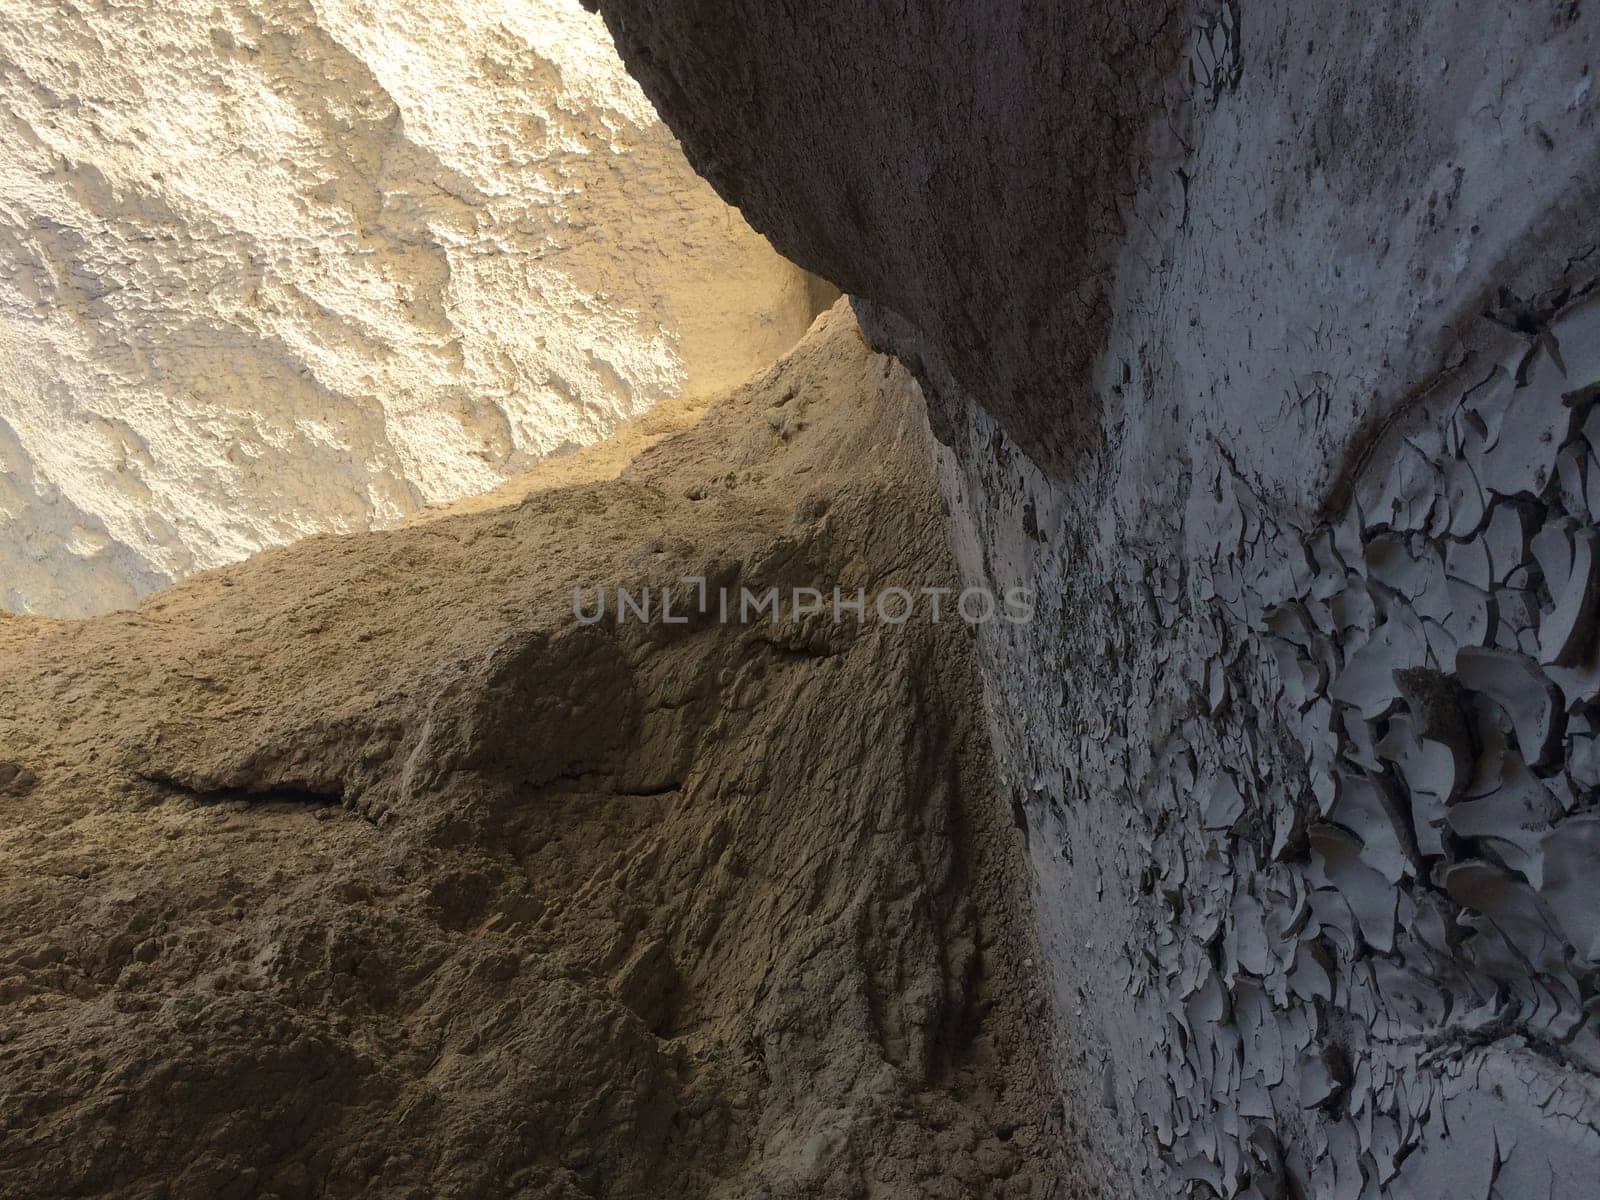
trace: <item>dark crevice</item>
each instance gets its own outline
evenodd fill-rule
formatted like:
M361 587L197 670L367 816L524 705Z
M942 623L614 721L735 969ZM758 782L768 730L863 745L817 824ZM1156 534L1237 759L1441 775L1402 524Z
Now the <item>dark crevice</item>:
M342 789L333 791L296 784L287 784L211 787L187 783L161 772L139 772L138 778L169 792L189 798L207 806L238 802L254 805L277 802L315 807L343 806L345 798Z

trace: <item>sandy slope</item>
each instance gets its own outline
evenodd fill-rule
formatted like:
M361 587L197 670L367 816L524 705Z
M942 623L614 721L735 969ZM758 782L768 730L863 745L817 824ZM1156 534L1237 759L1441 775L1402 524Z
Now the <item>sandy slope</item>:
M449 516L403 530L311 541L197 577L131 612L76 623L0 620L0 929L0 1196L1045 1196L1061 1168L1042 1148L1070 1141L1041 1072L1016 834L993 782L968 634L961 624L576 625L570 610L574 583L665 584L691 572L760 586L942 584L951 577L919 400L903 369L867 351L844 307L823 318L794 354L681 433L655 442L618 478L537 492L513 508Z

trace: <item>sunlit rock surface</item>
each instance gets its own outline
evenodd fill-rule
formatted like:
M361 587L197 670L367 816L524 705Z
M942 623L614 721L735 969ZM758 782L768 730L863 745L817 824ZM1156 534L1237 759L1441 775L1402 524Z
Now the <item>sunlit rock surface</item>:
M178 2L102 9L43 0L11 0L0 26L0 608L74 615L124 605L172 579L309 533L391 525L422 506L487 490L545 455L590 443L661 399L730 385L779 356L814 315L806 276L781 259L699 180L620 63L600 22L565 0L274 3Z

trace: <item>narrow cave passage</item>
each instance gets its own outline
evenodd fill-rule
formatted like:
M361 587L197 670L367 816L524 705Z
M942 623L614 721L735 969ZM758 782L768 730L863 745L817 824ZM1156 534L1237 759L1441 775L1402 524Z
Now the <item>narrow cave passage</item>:
M1586 4L1051 3L716 0L205 0L122 9L15 0L0 16L0 471L0 1196L877 1200L1109 1197L1257 1200L1594 1196L1600 1158L1600 161L1593 80L1600 19Z

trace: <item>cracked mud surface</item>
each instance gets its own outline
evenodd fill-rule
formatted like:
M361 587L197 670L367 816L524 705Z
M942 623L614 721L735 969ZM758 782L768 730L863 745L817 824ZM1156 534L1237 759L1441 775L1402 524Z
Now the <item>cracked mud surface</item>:
M1600 1152L1600 1042L1597 1038L1600 772L1595 754L1600 678L1593 549L1600 475L1600 303L1577 299L1525 335L1494 328L1374 445L1332 520L1289 520L1222 456L1196 458L1175 480L1169 505L1147 507L1143 545L1109 548L1073 522L1082 498L1032 471L987 427L958 449L989 489L974 520L1009 532L992 543L994 579L1059 572L1072 586L1026 633L985 640L985 669L1001 677L1002 772L1027 815L1045 960L1073 1023L1056 1049L1070 1109L1096 1112L1090 1141L1122 1195L1165 1184L1180 1193L1237 1188L1258 1196L1513 1197L1587 1193ZM1097 673L1010 675L1005 663L1092 659Z
M1046 1004L1024 964L1035 956L1020 898L1020 843L994 787L969 636L962 625L577 625L570 611L574 584L673 585L686 573L767 586L938 582L951 576L920 403L904 369L867 349L841 305L783 363L642 454L618 478L535 492L518 505L379 534L319 539L192 579L135 611L78 623L0 619L0 858L0 1195L196 1197L421 1196L1053 1196L1066 1134L1038 1053Z

